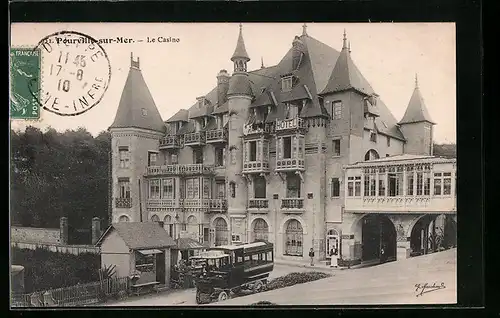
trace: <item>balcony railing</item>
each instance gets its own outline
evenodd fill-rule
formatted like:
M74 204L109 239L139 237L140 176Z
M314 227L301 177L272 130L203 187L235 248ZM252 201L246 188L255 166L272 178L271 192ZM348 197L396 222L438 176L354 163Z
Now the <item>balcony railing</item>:
M148 199L147 202L148 207L153 208L171 207L172 208L178 207L178 200L174 199Z
M243 167L242 172L245 173L254 173L269 172L269 162L265 161L246 161L243 163Z
M276 120L275 129L276 132L282 131L293 130L305 130L307 129L307 125L305 120L301 118L297 117L290 119L279 120L279 119Z
M303 210L304 208L304 199L302 198L285 198L281 200L281 209L298 210Z
M277 159L276 162L276 171L292 171L297 170L304 171L305 169L305 160L303 159L293 158L289 158L287 159Z
M226 129L217 129L215 130L210 130L206 131L206 143L222 143L227 142L227 138L228 138Z
M168 135L160 139L159 148L162 149L173 149L180 148L181 145L180 142L179 136L173 135Z
M188 133L184 135L184 145L188 146L199 145L204 145L205 143L205 133L203 132L196 132L192 133Z
M249 199L248 206L249 209L268 209L269 207L269 200L267 199L258 198L254 199Z
M179 201L181 205L185 208L204 208L208 209L210 206L210 199L203 199L198 198L194 199L180 199Z
M225 199L210 199L210 210L212 211L216 211L220 212L228 210L227 209L227 200Z
M115 198L115 204L116 208L131 208L132 206L132 198Z
M146 176L165 175L189 175L206 174L212 174L214 169L212 165L198 164L175 164L173 165L153 166L147 167Z
M345 210L350 211L370 212L387 211L423 211L446 212L456 212L456 196L411 196L403 196L371 197L346 197L346 203Z

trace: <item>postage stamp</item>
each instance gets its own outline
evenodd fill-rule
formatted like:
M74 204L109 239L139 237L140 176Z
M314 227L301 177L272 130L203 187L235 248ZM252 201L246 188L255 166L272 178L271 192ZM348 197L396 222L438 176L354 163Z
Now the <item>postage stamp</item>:
M40 118L40 109L39 102L41 89L39 81L32 81L33 79L40 78L40 74L41 54L39 49L27 48L10 48L10 78L11 82L10 86L11 90L10 99L10 115L12 119L36 119ZM38 95L33 95L33 90Z
M31 80L29 88L40 106L47 111L63 116L73 116L81 114L91 109L100 102L108 88L111 77L111 70L110 61L103 47L91 37L82 33L71 31L62 31L51 34L41 40L32 52L40 52L43 56L43 61L40 66L40 78L44 88L43 94L39 94L40 84L36 79Z

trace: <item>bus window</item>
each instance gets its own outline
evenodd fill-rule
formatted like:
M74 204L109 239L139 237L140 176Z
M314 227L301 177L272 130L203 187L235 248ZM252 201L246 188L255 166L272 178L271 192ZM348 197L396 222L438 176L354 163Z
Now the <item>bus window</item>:
M237 258L237 263L243 263L243 257L239 256Z
M272 251L268 251L266 257L267 255L266 259L267 261L271 261L273 260Z
M250 260L250 256L246 255L248 256L244 256L246 257L244 258L245 262Z
M257 261L259 259L259 255L257 254L253 254L252 256L251 254L251 258L253 261Z
M262 253L258 254L258 260L261 261L263 260L265 256L263 255L265 254Z

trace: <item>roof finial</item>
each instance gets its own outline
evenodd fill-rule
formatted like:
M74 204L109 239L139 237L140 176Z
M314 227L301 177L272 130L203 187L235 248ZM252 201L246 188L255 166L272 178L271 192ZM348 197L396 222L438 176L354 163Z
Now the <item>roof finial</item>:
M415 88L418 88L418 75L419 74L415 73Z
M242 23L239 23L240 32L242 29Z
M347 49L347 42L346 31L344 28L343 39L343 45L342 49Z
M351 53L351 45L349 40L348 45L348 52Z
M139 58L138 56L136 61L135 62L133 56L133 52L131 52L131 68L133 68L140 69Z
M307 36L307 26L305 22L302 27L303 29L302 35Z
M261 57L261 68L265 68L264 64L263 57Z

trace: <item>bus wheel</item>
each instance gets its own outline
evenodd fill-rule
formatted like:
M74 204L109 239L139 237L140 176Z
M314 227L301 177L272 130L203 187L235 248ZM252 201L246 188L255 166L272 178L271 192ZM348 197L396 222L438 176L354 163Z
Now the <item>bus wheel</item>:
M224 301L228 299L229 297L227 293L228 292L223 291L221 292L220 293L218 297L218 301Z

